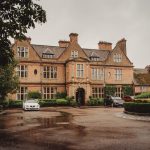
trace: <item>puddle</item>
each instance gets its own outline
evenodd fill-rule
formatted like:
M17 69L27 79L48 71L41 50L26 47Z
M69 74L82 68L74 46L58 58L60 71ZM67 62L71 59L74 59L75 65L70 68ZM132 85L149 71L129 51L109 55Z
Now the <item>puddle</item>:
M71 114L63 112L54 112L59 114L61 115L55 116L50 116L51 111L47 111L41 112L43 111L33 112L25 112L25 113L22 111L14 113L9 111L9 113L0 117L0 150L3 149L7 149L11 148L12 150L21 149L51 149L59 150L68 149L69 145L71 145L71 143L65 143L65 141L61 142L61 139L58 143L57 141L53 139L53 137L58 136L61 132L66 136L64 133L68 133L66 134L73 133L76 137L81 137L86 135L85 128L84 126L77 125L73 123L73 117ZM50 113L48 118L48 114L44 118L44 113Z

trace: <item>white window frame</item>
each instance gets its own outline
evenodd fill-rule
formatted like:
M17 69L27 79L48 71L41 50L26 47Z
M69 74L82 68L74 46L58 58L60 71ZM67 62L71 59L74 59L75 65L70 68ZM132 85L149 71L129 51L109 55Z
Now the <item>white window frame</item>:
M28 87L24 86L20 86L16 94L16 99L19 100L26 100L27 99L28 91Z
M116 89L115 96L119 97L123 97L123 94L122 87L116 87Z
M46 99L54 99L56 96L57 91L57 87L52 87L46 86L44 87L43 88L43 98Z
M84 64L77 64L76 67L76 77L79 78L83 78L84 76Z
M104 88L102 87L92 87L92 97L95 98L103 98L104 96Z
M77 58L78 56L78 51L71 51L71 58Z
M57 66L43 66L43 78L50 79L57 79Z
M116 70L115 68L115 79L118 80L122 80L122 69L117 68Z
M102 68L92 68L92 80L103 80L104 78L104 69Z
M122 55L121 54L117 54L117 53L113 55L113 58L114 62L118 62L116 63L122 62Z
M17 49L17 56L20 58L28 58L29 56L29 48L28 47L18 46Z
M18 65L16 68L16 72L19 77L23 78L27 78L28 76L28 66L26 65Z

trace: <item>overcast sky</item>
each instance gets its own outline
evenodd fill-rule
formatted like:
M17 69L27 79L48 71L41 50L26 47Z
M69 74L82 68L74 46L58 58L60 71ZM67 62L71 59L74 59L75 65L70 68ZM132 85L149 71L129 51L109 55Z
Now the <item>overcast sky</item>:
M72 32L79 33L79 43L81 47L88 48L98 48L97 43L100 41L105 41L112 42L114 47L117 41L124 37L127 41L127 50L128 56L133 63L136 68L145 67L146 65L150 65L150 4L150 0L40 0L39 4L46 10L47 16L47 22L41 26L42 25L37 25L34 30L29 30L28 34L32 39L32 43L36 44L57 45L59 40L67 40L69 39L68 35Z

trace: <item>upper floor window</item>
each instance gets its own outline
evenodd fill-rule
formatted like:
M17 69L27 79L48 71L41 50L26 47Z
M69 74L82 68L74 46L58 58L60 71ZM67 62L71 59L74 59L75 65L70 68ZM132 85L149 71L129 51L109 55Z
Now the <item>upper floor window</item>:
M17 92L17 100L26 100L27 98L27 89L28 91L27 87L22 86L20 87L19 88Z
M43 98L46 99L51 99L55 98L57 91L57 87L44 87L43 90Z
M122 80L122 69L115 69L115 76L116 80Z
M54 58L54 54L50 54L44 53L43 52L42 57L47 59L52 58Z
M104 70L99 68L92 68L92 79L95 80L103 80L104 78Z
M44 66L43 71L43 77L46 78L51 78L52 79L57 78L57 67L53 66Z
M78 51L71 51L71 57L73 58L77 58L78 56Z
M27 47L17 47L17 56L21 58L28 58L29 54L29 48Z
M121 62L122 60L122 55L120 54L114 54L113 58L114 62Z
M18 67L17 65L16 72L17 70L17 75L20 77L27 77L28 73L28 69L26 65L19 65Z
M77 64L77 77L81 77L81 79L84 75L84 69L83 64Z

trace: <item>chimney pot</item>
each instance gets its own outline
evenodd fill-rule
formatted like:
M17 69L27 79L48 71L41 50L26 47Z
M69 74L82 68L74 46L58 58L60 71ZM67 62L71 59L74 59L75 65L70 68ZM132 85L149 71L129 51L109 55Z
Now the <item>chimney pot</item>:
M78 34L76 33L71 33L69 34L70 40L70 42L78 42Z

